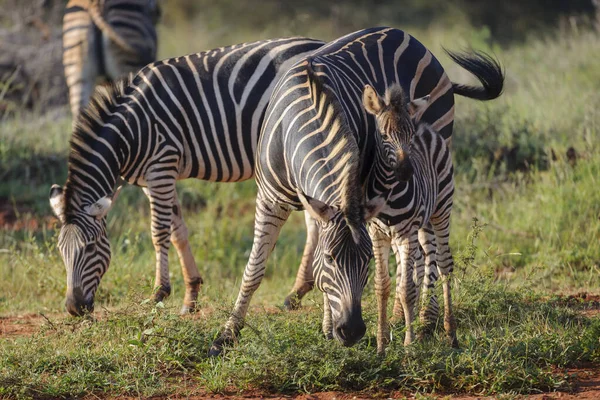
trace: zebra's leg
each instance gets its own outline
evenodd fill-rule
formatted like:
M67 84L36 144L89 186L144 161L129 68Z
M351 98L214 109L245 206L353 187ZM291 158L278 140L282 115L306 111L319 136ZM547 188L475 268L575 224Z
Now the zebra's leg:
M232 344L242 327L253 293L259 286L264 275L266 262L275 245L281 229L291 213L291 209L284 205L264 201L260 193L257 195L254 234L254 240L249 260L244 272L240 290L234 308L219 337L213 343L209 351L209 356L218 356L222 351L224 346Z
M323 293L323 300L324 298L323 309L324 313L323 318L322 330L325 337L329 340L333 340L333 328L332 315L331 306L328 298L326 293Z
M307 238L301 262L294 285L290 293L286 298L284 302L284 307L288 310L293 310L299 308L302 299L306 293L313 289L314 285L313 266L314 253L318 242L318 228L315 219L311 217L309 213L304 211L307 231Z
M425 272L422 287L420 319L423 326L419 336L429 335L433 332L439 313L439 306L434 291L436 282L438 278L438 274L436 262L436 248L435 235L432 227L429 223L427 226L419 230L419 241L425 257Z
M172 209L173 213L173 218L171 226L171 240L177 251L181 266L186 289L183 305L180 314L184 314L194 312L197 306L197 300L201 284L203 283L188 241L188 230L182 215L182 208L175 193Z
M173 206L176 194L175 187L175 179L171 184L166 185L162 184L157 188L148 187L142 189L150 201L151 213L151 225L152 239L156 254L156 269L154 299L156 302L160 302L170 295L171 291L168 260L168 253L170 245L171 227L173 219Z
M377 350L378 354L383 355L390 339L389 324L387 314L387 306L390 292L391 280L389 274L389 255L391 246L390 239L373 224L369 224L369 232L372 240L374 256L376 264L375 277L375 291L377 299L378 318L377 333Z
M437 264L442 280L444 303L444 326L448 340L451 346L455 348L460 347L456 335L456 323L452 309L451 290L451 276L454 266L453 259L449 245L449 235L450 221L449 212L441 217L434 217L431 221L435 232L437 248L436 257Z
M413 275L416 253L416 246L418 246L418 237L416 229L413 233L401 238L395 238L393 242L393 247L398 261L398 265L396 283L397 288L396 292L399 296L403 311L406 331L404 345L410 345L414 340L414 332L413 327L416 299L416 289Z

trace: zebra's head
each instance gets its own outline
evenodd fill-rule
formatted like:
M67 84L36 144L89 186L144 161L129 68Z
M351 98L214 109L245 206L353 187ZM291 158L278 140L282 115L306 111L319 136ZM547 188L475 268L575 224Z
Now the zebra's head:
M49 200L54 213L61 222L61 228L58 241L58 246L66 268L67 278L66 309L71 315L80 316L94 310L94 296L102 277L107 270L110 263L111 255L110 245L106 231L106 216L119 192L119 188L112 194L106 196L87 206L75 195L65 199L65 190L60 185L53 185L50 191ZM67 200L71 203L67 210L66 204Z
M430 95L406 103L404 92L399 84L394 83L386 89L384 98L380 97L372 86L366 85L363 92L363 104L367 112L375 117L379 143L378 151L383 152L383 158L394 172L399 181L408 181L413 173L413 166L411 160L411 143L415 130L412 118L420 109L428 104Z
M314 254L313 269L315 284L327 296L331 309L333 336L345 346L352 346L364 336L366 329L362 316L361 302L362 294L368 278L368 266L372 256L372 244L366 228L365 221L376 215L385 204L385 199L378 198L370 202L363 208L364 216L361 223L355 224L339 209L299 193L299 197L305 208L316 220L319 227L318 243Z

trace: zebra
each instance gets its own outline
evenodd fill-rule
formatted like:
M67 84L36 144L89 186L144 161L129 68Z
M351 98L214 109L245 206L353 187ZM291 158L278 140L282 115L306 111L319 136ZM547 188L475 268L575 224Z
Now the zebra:
M455 332L456 326L452 310L449 276L453 269L453 260L449 245L449 224L454 188L452 158L444 138L424 122L417 122L415 129L404 129L403 124L411 119L419 110L406 105L405 95L401 87L395 83L385 91L385 98L380 97L371 86L366 86L364 92L364 106L366 111L375 117L378 132L384 142L399 138L403 143L410 144L410 156L413 172L408 180L397 182L392 188L386 205L369 225L369 233L372 240L376 267L374 280L378 306L377 348L379 353L383 353L389 339L389 330L387 320L387 302L390 290L390 278L388 268L389 251L392 246L398 262L396 288L396 299L400 299L406 326L404 345L410 345L414 339L412 324L415 300L418 296L418 284L423 278L423 271L412 271L416 260L422 258L420 253L419 234L426 235L426 231L420 230L431 222L436 238L422 238L422 242L433 247L433 252L427 247L427 258L435 257L435 261L428 259L428 266L435 262L442 275L445 309L444 325L452 347L459 347ZM431 282L426 283L423 298L427 302ZM403 135L402 131L415 132L412 137ZM422 267L422 262L416 262L417 268ZM436 243L439 249L436 256L435 249Z
M503 88L504 77L502 67L494 58L482 52L475 52L462 54L446 51L449 57L461 67L470 72L480 81L483 87L476 87L450 82L444 71L441 75L439 81L431 91L429 104L415 116L420 120L426 122L446 140L448 146L451 146L454 116L454 102L447 99L454 94L482 101L493 100L501 95ZM431 53L419 46L415 47L405 39L400 47L401 55L395 55L403 62L403 67L396 79L405 90L407 97L415 100L415 92L422 96L426 93L417 89L432 77L423 73L429 68L441 68ZM318 231L314 219L307 218L306 224L309 233L305 249L293 287L284 301L284 307L289 310L297 309L301 304L301 300L314 286L313 268L314 250L318 241ZM432 226L426 225L420 234L422 247L425 254L430 254L433 248L429 245L435 238ZM432 286L436 279L436 270L428 262L425 269L426 278L425 284ZM432 303L427 312L429 320L433 319L435 314L435 298L431 298ZM402 316L402 308L397 295L394 307L394 315ZM379 91L385 91L386 87L380 87ZM427 262L431 257L426 257Z
M93 311L95 292L110 263L110 247L106 230L106 216L116 199L120 188L115 189L118 179L142 187L150 202L152 238L156 254L155 300L159 301L169 295L171 290L168 267L168 250L172 241L178 253L186 287L182 313L193 311L202 281L188 242L188 233L174 186L177 180L191 178L217 182L238 182L254 177L254 154L268 101L278 79L298 59L323 45L321 41L304 38L287 38L240 44L151 63L136 74L106 87L99 86L88 107L84 109L71 137L66 186L53 185L49 196L51 207L61 223L58 246L67 270L67 286L66 307L69 314L78 315Z
M406 88L412 100L429 95L429 101L414 115L426 121L437 121L434 127L449 138L452 128L454 107L453 86L459 94L475 96L493 95L487 86L480 88L452 84L437 59L418 41L400 30L383 27L358 31L331 42L299 61L281 78L270 100L257 149L256 181L257 187L254 241L234 308L220 333L209 349L209 356L216 356L235 341L241 331L251 298L263 279L266 261L274 247L281 228L293 210L307 210L316 222L318 235L313 257L314 283L324 294L323 333L330 338L335 338L345 346L351 346L363 337L366 329L362 316L361 303L362 291L367 282L368 264L372 256L372 244L365 222L374 217L386 204L388 194L398 178L410 179L410 150L393 142L383 145L376 132L374 118L362 107L362 90L367 83L381 91L394 82ZM413 129L410 119L404 128Z
M88 102L93 93L97 77L104 77L110 82L130 73L134 73L147 64L156 60L157 46L157 36L155 25L161 12L157 0L68 0L63 21L63 62L64 72L69 92L70 109L75 122L80 111Z

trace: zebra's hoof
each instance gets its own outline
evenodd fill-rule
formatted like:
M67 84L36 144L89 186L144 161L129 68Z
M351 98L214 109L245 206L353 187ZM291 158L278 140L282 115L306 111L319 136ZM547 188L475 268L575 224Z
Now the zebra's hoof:
M180 311L180 315L186 315L196 313L198 310L197 304L195 303L190 305L184 304L182 307Z
M161 302L168 297L171 293L171 287L169 286L161 285L155 289L154 297L154 301L157 302Z
M449 336L448 339L449 342L451 347L455 349L459 349L460 348L459 343L455 335L453 336Z
M301 305L301 301L300 300L296 294L290 294L285 298L284 303L284 307L287 311L291 311L299 309Z
M208 357L216 357L221 355L224 351L224 347L233 345L234 340L229 336L224 335L226 334L221 334L220 337L213 342L208 352Z

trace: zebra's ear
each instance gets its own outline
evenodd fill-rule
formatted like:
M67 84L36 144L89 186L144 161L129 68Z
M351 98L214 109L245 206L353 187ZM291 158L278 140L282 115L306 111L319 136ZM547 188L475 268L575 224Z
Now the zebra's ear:
M312 217L324 223L329 222L334 216L336 212L336 209L319 200L306 196L299 191L296 192L300 200L304 207L309 213Z
M409 104L408 107L409 115L411 118L413 117L420 112L423 112L425 108L429 103L430 98L430 94L425 96L417 99L412 100Z
M114 193L108 195L100 199L95 203L91 205L86 208L86 212L97 219L102 219L107 215L119 194L122 187L123 186L119 186Z
M365 109L369 114L376 115L380 113L383 108L383 101L376 92L372 86L367 84L364 89L363 94L363 105Z
M387 196L380 195L372 199L367 202L364 208L364 217L366 221L368 221L377 216L383 209L387 203Z
M52 209L55 215L63 224L64 222L64 211L65 207L64 202L64 191L62 187L56 184L53 184L50 190L49 197L49 201Z

